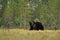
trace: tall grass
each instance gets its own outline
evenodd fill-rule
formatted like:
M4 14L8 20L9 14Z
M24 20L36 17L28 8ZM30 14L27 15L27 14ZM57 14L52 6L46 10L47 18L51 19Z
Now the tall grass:
M60 40L60 30L55 30L57 31L53 30L43 30L45 31L38 30L40 31L32 30L34 31L20 29L9 29L9 32L8 29L3 29L5 30L1 29L0 30L0 40Z

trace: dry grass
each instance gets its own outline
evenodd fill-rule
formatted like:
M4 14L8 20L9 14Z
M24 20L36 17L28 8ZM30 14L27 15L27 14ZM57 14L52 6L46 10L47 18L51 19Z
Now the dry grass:
M5 30L1 29L0 30L0 40L60 40L60 30L55 30L57 31L53 30L49 30L39 31L33 31L35 30L32 31L20 29L9 29L9 32L8 29L3 29Z

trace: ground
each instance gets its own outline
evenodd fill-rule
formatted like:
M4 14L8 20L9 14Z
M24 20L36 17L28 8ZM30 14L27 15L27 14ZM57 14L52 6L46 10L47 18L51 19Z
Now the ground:
M8 29L10 30L6 29L2 30L4 29L0 29L0 40L60 40L60 30L55 30L57 31L53 30L48 30L40 31L40 30L38 31L34 30L36 31L32 30L34 31L20 29Z

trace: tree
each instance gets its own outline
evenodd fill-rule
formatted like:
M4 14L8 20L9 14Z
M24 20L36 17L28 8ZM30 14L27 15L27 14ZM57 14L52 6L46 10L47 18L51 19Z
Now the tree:
M5 9L7 5L7 0L0 0L0 25L1 27L3 20L2 22L2 17Z

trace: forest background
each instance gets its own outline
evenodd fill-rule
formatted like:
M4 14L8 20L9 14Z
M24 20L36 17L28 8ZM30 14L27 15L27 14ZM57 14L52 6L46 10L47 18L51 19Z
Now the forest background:
M31 20L38 21L40 21L43 25L45 30L46 29L52 29L52 30L56 29L60 29L60 0L0 0L0 28L18 28L29 29L29 23Z

